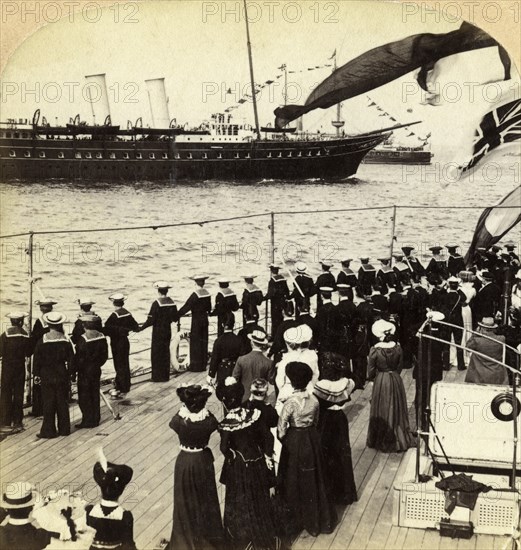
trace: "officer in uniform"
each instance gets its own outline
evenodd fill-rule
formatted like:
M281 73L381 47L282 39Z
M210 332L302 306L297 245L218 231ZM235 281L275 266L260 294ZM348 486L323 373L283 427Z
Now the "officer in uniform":
M232 375L238 357L242 355L244 345L242 337L233 333L234 322L234 316L232 312L228 312L225 316L224 321L224 332L215 340L212 351L208 375L207 382L215 386L219 385L222 382L228 377Z
M317 311L316 319L317 327L317 347L320 354L330 352L339 353L339 343L341 331L341 327L337 309L332 302L332 294L335 290L331 287L320 287L319 291L321 295L322 304L321 308Z
M317 303L316 312L318 312L322 305L322 294L323 293L319 292L320 288L327 287L332 288L334 292L336 289L336 280L334 276L330 271L333 264L327 260L323 260L320 262L322 271L318 277L315 283L315 287L317 296Z
M0 356L2 360L0 398L0 435L16 433L23 429L23 403L25 380L25 370L26 358L32 354L32 348L29 336L23 327L25 313L14 312L7 315L11 324L0 337Z
M244 278L246 286L243 292L242 301L240 306L243 311L243 324L246 324L246 317L253 317L257 322L259 318L258 307L262 304L264 297L262 290L258 286L254 284L254 279L257 277L253 275L245 275Z
M374 284L376 277L376 269L369 263L370 257L364 257L360 258L361 264L358 274L358 282L357 293L360 298L362 298L365 296L370 296L372 291L372 285Z
M271 323L271 335L272 339L275 337L278 327L283 321L283 311L285 303L289 299L290 293L285 277L279 274L280 267L276 265L272 264L269 266L271 274L265 299L270 301Z
M131 383L129 356L130 345L128 336L129 332L139 332L140 328L137 322L129 311L123 307L127 296L121 293L115 293L108 298L113 304L115 309L105 323L104 333L110 337L110 343L116 375L114 383L115 388L109 392L113 399L123 397L130 391Z
M78 401L82 416L81 422L75 426L79 429L97 427L100 422L100 386L101 370L108 358L108 345L105 335L96 329L101 325L101 320L97 315L85 314L78 319L83 325L84 331L76 345L76 352L73 364L73 374L77 375Z
M168 296L168 290L173 287L164 281L157 281L153 286L158 290L158 297L152 304L146 321L142 325L140 331L152 326L151 357L151 367L152 373L151 378L153 382L165 382L169 380L170 374L170 344L172 333L171 324L178 321L178 314L177 307L171 297Z
M190 278L196 283L196 288L183 306L179 311L179 318L191 311L190 348L190 365L189 370L195 372L201 372L206 370L208 359L208 328L209 324L208 317L212 310L211 295L204 287L207 276L197 275Z
M402 293L402 307L400 315L400 341L403 351L403 361L405 369L413 368L417 351L417 339L416 334L424 319L424 313L422 299L418 292L409 281L404 286Z
M365 384L367 372L367 359L371 345L369 333L375 319L375 315L372 304L373 303L363 298L357 306L355 332L352 347L352 353L353 375L356 389L363 389Z
M447 244L446 246L449 256L447 262L447 268L450 276L457 277L459 272L465 270L465 262L463 256L457 252L459 245L455 244Z
M449 275L447 263L445 259L440 255L440 253L443 247L439 246L433 246L429 248L433 255L426 269L426 275L433 274L433 273L441 276L444 280L448 279Z
M49 329L37 342L34 353L34 366L35 384L41 384L43 415L43 420L40 432L36 437L43 438L54 438L59 435L67 437L70 433L70 420L67 400L74 356L73 346L63 332L63 323L67 320L65 315L57 312L51 312L44 315L44 319ZM56 416L58 425L58 430L56 430Z
M217 316L217 333L219 337L225 332L225 319L229 322L230 314L233 320L234 318L233 312L238 311L239 305L236 295L229 287L230 282L229 279L222 278L218 280L219 288L215 298L215 305L213 310L210 315L213 316Z
M476 294L471 303L473 327L474 329L484 317L495 317L496 313L500 310L501 300L501 289L496 283L492 274L485 270L481 275L483 281L483 285Z
M404 254L404 262L409 268L412 274L413 279L418 282L420 281L422 277L426 275L426 270L418 259L414 256L414 252L415 248L411 246L403 246L401 249Z
M297 288L295 284L291 297L295 300L296 308L296 316L298 318L304 307L309 313L310 309L310 300L313 295L315 295L316 291L315 285L312 277L307 272L307 265L303 262L297 262L295 266L297 274L295 278L295 281L299 288ZM303 297L299 289L301 290L304 296Z
M466 295L459 288L459 284L460 280L456 277L451 276L448 280L449 287L445 296L445 302L444 310L446 313L446 319L447 323L461 327L461 330L451 327L445 327L445 338L450 345L452 336L456 344L460 345L462 341L464 322L463 324L462 309L466 304ZM458 370L465 370L464 353L462 349L457 348L457 364ZM443 362L444 370L449 370L450 352L448 345L443 352Z
M353 289L357 288L358 282L357 276L354 271L350 268L351 258L347 258L341 261L341 270L337 277L337 285L340 284L349 285L349 289L347 295L352 302L354 299L354 294Z
M350 286L342 283L337 284L337 290L339 294L339 302L337 306L336 305L339 325L341 331L340 338L340 346L339 350L340 354L344 356L349 364L351 360L352 352L351 346L353 337L355 332L357 309L350 296L352 290Z
M96 303L89 298L81 298L77 300L80 307L80 314L75 322L71 336L71 340L74 345L76 345L84 331L83 324L80 319L82 316L89 315L95 315L95 311L92 311L92 306ZM97 330L101 330L101 318L97 317L100 324Z
M46 297L36 301L35 303L39 306L41 314L39 318L36 319L31 334L31 340L33 351L37 343L49 329L44 318L46 313L52 312L53 306L58 303L50 298ZM38 416L42 416L43 411L42 407L41 388L39 385L33 384L32 401L33 399L31 415L38 417Z
M378 260L381 264L380 269L377 271L376 278L378 282L381 289L382 294L387 294L388 290L390 286L395 286L398 280L397 274L390 265L390 258L379 258Z

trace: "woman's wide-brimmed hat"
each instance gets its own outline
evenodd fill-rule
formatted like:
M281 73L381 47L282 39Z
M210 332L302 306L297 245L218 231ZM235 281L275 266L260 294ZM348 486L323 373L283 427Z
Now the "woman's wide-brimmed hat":
M478 322L478 325L483 328L490 329L494 329L498 327L493 317L484 317L481 322Z
M182 384L175 390L182 403L189 404L200 399L209 398L212 393L212 389L208 385L188 384Z
M372 327L372 332L376 337L380 339L384 337L385 335L390 334L394 334L396 330L396 326L394 324L382 319L375 321Z

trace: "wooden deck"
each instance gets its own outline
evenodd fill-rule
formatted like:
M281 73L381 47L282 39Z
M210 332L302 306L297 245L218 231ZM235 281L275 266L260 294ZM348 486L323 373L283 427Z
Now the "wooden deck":
M116 404L123 418L116 422L102 403L102 423L98 429L74 431L69 437L46 440L36 439L41 419L26 418L24 432L9 437L0 444L1 457L0 474L3 483L21 480L31 481L42 494L61 488L75 491L82 490L85 500L96 500L100 496L91 477L98 447L102 444L109 461L129 464L134 470L134 478L124 494L124 506L133 512L135 539L139 549L154 549L162 538L169 538L171 529L173 468L179 448L176 436L167 425L180 406L175 389L180 382L202 382L206 373L187 373L166 383L154 384L148 381L134 385L127 400ZM304 533L294 544L294 549L403 549L499 549L508 541L507 537L476 535L469 540L454 540L440 537L437 531L401 528L392 525L393 483L402 459L402 454L384 454L365 447L369 413L369 393L368 389L355 392L348 413L351 441L359 501L343 510L341 521L334 533L314 538ZM221 469L223 458L218 449L219 436L215 433L210 442L214 454L217 477ZM414 397L414 384L409 370L403 374L409 405ZM208 406L217 417L221 418L221 406L213 395ZM71 406L72 425L80 421L78 406ZM462 375L453 369L445 376L448 381L458 379ZM221 503L224 498L224 488L217 482ZM414 426L414 414L411 409L411 419Z

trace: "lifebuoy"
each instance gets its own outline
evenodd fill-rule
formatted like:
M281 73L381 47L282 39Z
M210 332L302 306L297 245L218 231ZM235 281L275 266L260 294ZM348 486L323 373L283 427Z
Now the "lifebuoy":
M491 403L491 409L494 417L501 421L510 421L514 420L514 396L509 393L501 393L494 398ZM521 412L521 404L518 398L516 397L517 406L516 407L517 417Z
M190 364L190 355L189 348L187 349L185 357L182 361L179 358L179 352L181 340L183 339L188 341L190 332L178 332L172 337L170 345L170 363L172 368L176 371L186 371Z

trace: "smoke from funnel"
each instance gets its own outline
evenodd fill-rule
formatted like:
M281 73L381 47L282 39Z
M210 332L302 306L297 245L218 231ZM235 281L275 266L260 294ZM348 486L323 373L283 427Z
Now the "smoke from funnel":
M89 99L89 102L91 106L93 118L93 123L99 125L103 125L108 116L110 118L110 108L106 83L105 74L84 76L87 82L86 89L86 94Z
M150 79L145 81L146 83L149 99L150 107L152 118L152 127L157 128L168 128L170 123L170 119L167 99L165 87L165 78L158 78L156 79Z

